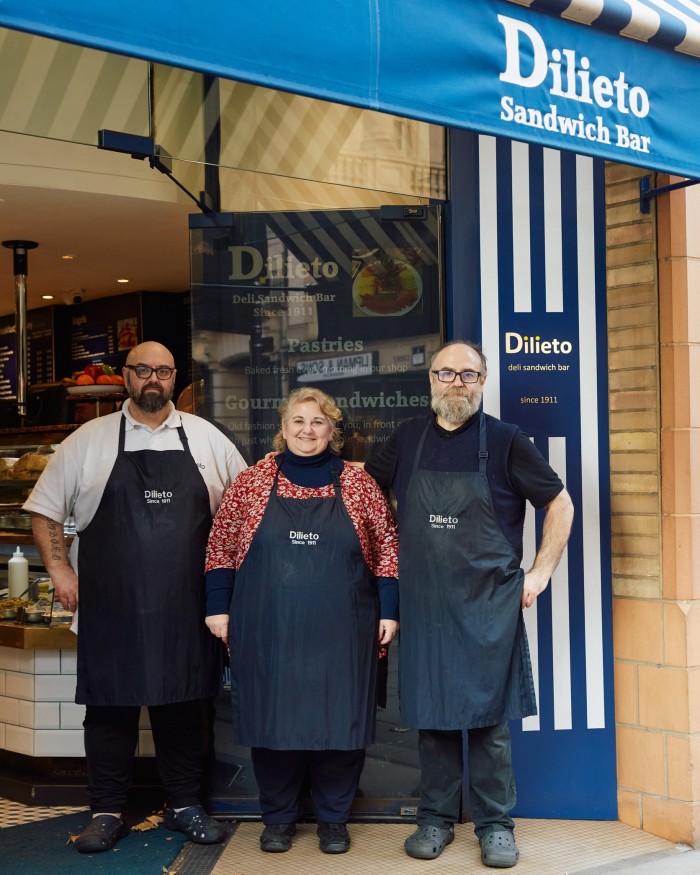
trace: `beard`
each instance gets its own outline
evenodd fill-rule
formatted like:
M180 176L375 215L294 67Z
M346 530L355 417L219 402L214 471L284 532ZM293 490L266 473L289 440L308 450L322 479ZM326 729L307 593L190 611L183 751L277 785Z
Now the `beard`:
M159 383L147 383L138 389L129 384L127 388L129 396L136 406L146 413L156 413L163 409L172 398L173 391L172 387L166 391ZM153 389L158 391L149 391Z
M431 406L434 413L447 422L454 425L460 425L465 422L479 410L481 399L481 393L468 395L462 393L457 389L452 389L439 394L431 387Z

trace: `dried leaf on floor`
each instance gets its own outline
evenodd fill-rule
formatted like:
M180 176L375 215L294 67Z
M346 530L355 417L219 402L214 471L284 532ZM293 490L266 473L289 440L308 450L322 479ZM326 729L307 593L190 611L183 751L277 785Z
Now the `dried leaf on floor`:
M157 828L163 820L163 817L158 815L150 815L140 822L131 827L131 831L142 832L152 830Z

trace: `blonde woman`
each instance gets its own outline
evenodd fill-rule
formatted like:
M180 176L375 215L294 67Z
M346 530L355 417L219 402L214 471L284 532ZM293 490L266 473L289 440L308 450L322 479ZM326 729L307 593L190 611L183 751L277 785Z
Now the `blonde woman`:
M309 780L321 852L344 853L351 843L346 825L364 761L364 749L374 739L377 648L386 648L398 628L397 535L391 512L377 484L362 470L339 459L341 413L331 397L312 387L294 390L280 408L281 428L273 444L277 454L241 474L225 494L211 530L207 556L207 627L230 646L234 742L250 747L265 827L260 839L262 851L289 851L301 812L302 788Z

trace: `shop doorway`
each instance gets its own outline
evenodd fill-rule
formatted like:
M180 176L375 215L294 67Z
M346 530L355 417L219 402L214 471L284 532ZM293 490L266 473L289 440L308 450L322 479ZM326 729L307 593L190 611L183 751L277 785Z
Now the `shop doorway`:
M314 384L335 398L344 415L345 459L363 462L377 443L388 439L399 421L429 409L427 369L430 356L443 339L441 212L438 206L393 206L370 210L201 215L191 217L193 365L204 381L204 413L226 427L253 463L266 455L279 425L278 406L294 387ZM419 780L416 732L401 725L397 687L399 641L392 643L387 660L380 660L376 742L369 748L352 817L359 819L414 819ZM225 688L216 704L214 757L209 790L212 809L254 819L260 814L249 749L233 744L229 693Z

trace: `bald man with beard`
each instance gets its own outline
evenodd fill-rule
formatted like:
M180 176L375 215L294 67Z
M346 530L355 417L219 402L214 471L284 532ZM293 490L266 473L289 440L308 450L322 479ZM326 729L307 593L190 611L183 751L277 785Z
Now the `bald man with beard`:
M399 696L403 724L419 730L420 800L416 831L404 842L409 857L434 860L454 838L454 823L459 821L464 770L463 747L466 741L470 810L484 865L501 869L516 866L519 856L510 812L516 803L508 721L536 714L534 687L522 611L531 608L547 586L568 541L573 518L573 503L559 478L522 430L481 412L481 401L487 377L487 361L478 343L454 341L435 353L429 371L432 414L403 422L387 442L375 451L364 468L396 497L399 529L399 585L401 613ZM531 569L521 569L526 501L545 511L541 544Z
M211 700L218 693L221 675L221 645L209 633L204 622L204 559L211 522L226 488L246 466L236 448L217 428L199 417L176 411L172 401L176 370L172 353L158 342L144 342L130 350L123 372L128 397L120 411L89 421L64 440L42 474L23 508L32 514L33 535L62 607L79 613L76 703L86 705L84 732L92 820L73 843L80 854L107 851L127 832L123 816L133 769L141 706L148 706L158 768L166 793L165 827L183 832L192 842L207 844L223 841L226 832L202 807L200 793L206 752L203 728ZM78 531L68 556L62 526L72 513Z

